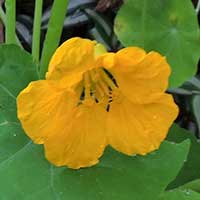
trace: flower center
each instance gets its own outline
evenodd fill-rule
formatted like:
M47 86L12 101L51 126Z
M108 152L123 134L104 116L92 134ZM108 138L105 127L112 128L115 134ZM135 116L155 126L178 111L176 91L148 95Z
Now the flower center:
M93 69L87 72L85 72L83 76L82 89L80 93L80 100L79 105L83 103L94 103L92 102L98 103L103 105L107 111L109 111L111 102L113 101L113 91L117 90L118 86L116 81L112 74L108 71L102 67L100 68Z

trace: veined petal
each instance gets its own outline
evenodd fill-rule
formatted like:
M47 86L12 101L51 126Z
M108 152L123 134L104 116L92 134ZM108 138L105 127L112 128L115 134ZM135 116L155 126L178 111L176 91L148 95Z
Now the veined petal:
M131 71L133 71L135 65L136 65L142 61L146 55L146 52L142 49L138 47L127 47L122 49L117 52L115 58L116 56L116 67L118 67L118 70L122 71L126 71L130 68Z
M108 141L111 146L117 150L124 153L129 155L138 154L144 155L158 148L166 136L169 128L177 116L178 112L178 108L174 102L172 96L167 94L162 94L155 102L148 104L140 105L142 104L135 104L129 100L125 97L121 96L118 100L113 101L110 108L108 120Z
M53 81L47 81L44 80L32 82L21 92L17 98L18 116L25 131L28 136L36 143L41 144L45 142L46 137L54 133L59 134L65 127L68 122L68 120L71 116L71 113L78 102L76 95L71 91L64 91L58 88L57 89L57 84Z
M71 115L71 118L60 133L51 135L45 142L45 151L47 159L51 162L58 166L66 165L70 168L77 169L83 167L88 167L94 165L98 162L98 158L102 155L106 145L105 128L105 121L106 113L104 109L98 104L93 103L92 105L87 105L83 104L79 106L77 110Z
M84 39L77 37L70 39L65 42L57 49L52 58L49 65L48 71L46 75L46 79L53 80L64 79L66 83L66 85L72 85L80 81L82 74L86 71L91 69L95 67L95 41L87 40L89 39Z
M100 55L97 59L96 63L98 64L95 64L99 67L105 67L107 69L113 68L115 65L115 55L117 54L113 53L107 53Z
M136 64L131 67L131 65L127 66L125 62L123 67L123 58L120 62L119 57L116 62L116 66L111 69L111 71L115 78L119 87L123 94L136 103L140 103L151 102L153 97L155 93L160 93L164 92L167 88L168 84L168 79L171 71L169 66L165 58L158 53L154 52L150 52L144 57L140 56Z

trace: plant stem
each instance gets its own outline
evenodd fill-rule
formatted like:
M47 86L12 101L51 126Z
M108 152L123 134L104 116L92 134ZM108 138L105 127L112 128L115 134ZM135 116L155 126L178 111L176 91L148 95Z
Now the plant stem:
M0 7L0 18L4 25L5 25L6 21L6 17L4 12L1 6Z
M5 27L6 23L6 16L1 6L0 7L0 18L2 22L4 25ZM18 45L23 48L19 39L15 33L15 37Z
M40 77L43 78L45 77L45 73L47 72L49 62L54 52L58 46L59 44L65 17L66 16L67 8L67 7L69 0L54 0L53 6L52 8L50 20L48 26L48 28L42 52L40 73Z
M198 0L197 6L196 9L195 8L197 15L199 13L200 7L200 0Z
M39 61L40 51L40 43L41 27L41 20L42 14L43 0L36 0L35 3L35 9L34 18L33 33L32 50L32 55L35 60L36 61L38 62Z
M16 26L16 0L7 0L5 1L6 13L6 43L9 44L16 44L16 34L15 30Z

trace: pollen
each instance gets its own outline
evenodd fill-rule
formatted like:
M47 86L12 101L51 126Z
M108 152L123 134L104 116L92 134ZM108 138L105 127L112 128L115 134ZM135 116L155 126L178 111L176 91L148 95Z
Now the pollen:
M94 101L95 103L104 105L105 111L109 111L110 104L113 100L113 91L117 90L118 86L116 81L111 73L107 70L102 67L101 67L97 69L93 69L83 74L83 81L80 82L77 86L75 90L80 95L79 97L80 101L78 104L79 107L83 102L87 102ZM82 87L81 92L80 91L80 87L81 89Z

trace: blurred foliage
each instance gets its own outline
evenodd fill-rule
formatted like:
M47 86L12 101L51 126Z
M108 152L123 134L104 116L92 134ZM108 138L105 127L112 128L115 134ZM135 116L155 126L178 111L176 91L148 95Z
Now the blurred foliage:
M101 1L93 0L74 0L69 3L66 19L64 24L62 37L61 42L62 42L71 37L77 36L86 37L97 40L102 43L110 50L117 50L120 46L120 45L115 36L113 30L113 24L114 18L116 14L117 6L121 5L121 1L117 0L110 2L104 9ZM17 13L17 31L21 41L26 50L31 51L32 33L33 21L34 1L18 0L18 4L19 8ZM44 3L44 10L42 20L42 34L41 47L44 40L44 37L47 30L49 18L51 13L51 0L45 0ZM101 12L103 8L104 12ZM96 11L99 9L100 11Z

